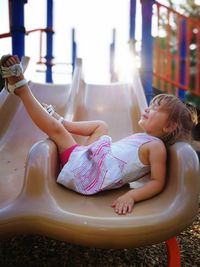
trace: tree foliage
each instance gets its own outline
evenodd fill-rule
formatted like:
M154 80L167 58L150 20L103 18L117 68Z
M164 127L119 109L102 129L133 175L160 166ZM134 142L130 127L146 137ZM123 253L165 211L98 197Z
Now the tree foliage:
M197 4L197 1L193 0L185 0L184 3L179 4L179 5L172 0L168 0L170 7L176 10L177 10L178 7L178 11L180 10L184 15L195 18L200 19L200 5Z
M181 4L180 7L183 11L184 10L185 15L199 19L200 19L200 5L197 5L195 0L186 0L186 4Z

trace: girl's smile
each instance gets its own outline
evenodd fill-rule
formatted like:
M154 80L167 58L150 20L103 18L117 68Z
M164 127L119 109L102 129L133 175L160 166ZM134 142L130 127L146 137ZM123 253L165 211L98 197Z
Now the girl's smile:
M143 113L139 122L140 127L147 133L157 137L161 137L165 134L168 133L168 117L169 117L167 112L162 110L159 105L150 105L149 107L145 109Z

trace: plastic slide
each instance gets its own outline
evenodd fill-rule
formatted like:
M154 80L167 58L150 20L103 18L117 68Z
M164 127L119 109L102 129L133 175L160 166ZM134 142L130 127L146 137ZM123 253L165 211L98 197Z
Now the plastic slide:
M58 154L55 144L32 123L22 105L15 95L9 95L5 90L0 93L0 198L0 237L5 238L19 234L40 234L69 242L88 246L108 248L123 248L144 246L168 240L178 234L192 223L198 211L198 197L200 184L199 175L199 162L196 154L190 145L182 142L177 143L170 148L168 164L167 181L164 191L151 199L136 204L132 213L125 216L118 216L110 206L113 200L127 190L128 186L115 190L103 192L93 196L84 196L69 190L56 183L56 178L59 172ZM136 72L132 84L120 84L96 85L88 84L82 79L81 64L81 60L78 60L71 86L62 86L38 84L30 82L31 89L39 101L54 105L58 112L70 120L86 120L99 119L104 120L110 125L110 134L114 141L139 130L137 122L146 103L143 91L138 74ZM83 143L82 139L76 137L78 142ZM132 183L131 187L139 185Z

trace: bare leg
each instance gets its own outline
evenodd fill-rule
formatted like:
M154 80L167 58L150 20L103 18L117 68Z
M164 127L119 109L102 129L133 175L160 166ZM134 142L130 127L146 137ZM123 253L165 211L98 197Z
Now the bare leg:
M34 123L44 132L57 144L59 151L60 152L61 152L70 147L76 143L72 136L64 127L61 123L60 123L54 118L49 115L42 106L33 95L28 86L26 85L15 90L15 94L20 97L24 105L24 106ZM15 65L13 64L19 63L19 61L17 57L11 57L6 61L5 65L8 66ZM8 82L9 84L13 84L20 80L24 79L23 75L18 76L20 77L12 77L8 78Z

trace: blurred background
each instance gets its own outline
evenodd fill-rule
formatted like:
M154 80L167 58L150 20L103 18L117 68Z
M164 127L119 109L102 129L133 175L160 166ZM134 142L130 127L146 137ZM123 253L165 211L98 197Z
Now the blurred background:
M83 60L84 78L89 83L103 83L123 81L131 81L133 71L135 67L139 68L146 96L151 95L151 88L175 94L184 99L194 102L200 107L200 0L148 0L53 0L0 0L0 13L3 22L0 26L0 55L11 53L24 54L32 58L26 74L27 78L36 82L71 83L72 76L76 58L80 56ZM24 31L24 43L23 45L18 33Z
M54 33L53 38L53 81L56 83L67 83L71 81L72 63L72 57L73 49L72 45L73 37L77 47L76 56L83 58L84 70L85 78L90 82L104 83L109 81L111 77L110 68L110 47L114 38L115 46L115 56L114 69L122 78L128 67L132 64L130 54L130 0L57 0L53 2L53 29ZM31 80L45 82L45 65L40 62L45 62L46 50L46 40L45 31L39 31L47 27L47 0L28 0L24 7L24 24L27 33L25 39L25 54L31 57L31 63L27 75ZM200 0L190 1L192 0L158 0L157 2L165 5L185 15L200 18ZM9 0L0 0L0 11L2 22L0 26L0 35L10 32L9 4ZM136 48L138 55L141 49L141 5L140 0L135 0L137 9L136 16L137 24L135 28L135 34ZM12 52L11 36L0 39L0 55ZM157 22L155 17L152 22L152 33L153 37L157 36L158 32ZM160 34L163 38L166 35L164 27ZM140 66L140 59L138 56L136 60L137 66ZM28 33L30 31L38 28L38 30Z

